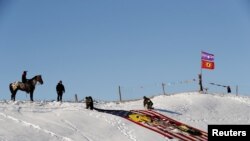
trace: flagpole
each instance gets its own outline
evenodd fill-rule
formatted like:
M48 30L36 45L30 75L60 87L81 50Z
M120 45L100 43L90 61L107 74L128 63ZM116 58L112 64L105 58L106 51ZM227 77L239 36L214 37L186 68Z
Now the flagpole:
M201 57L201 61L200 72L200 73L202 77L202 56ZM201 49L201 55L202 55L202 51L203 52Z
M200 90L199 90L201 94L203 91L202 78L202 56L201 58L201 62L200 71L199 80ZM202 49L201 51L201 56L202 54Z
M213 70L215 65L214 64L214 54L212 54L205 52L201 51L201 74L200 72L199 76L200 92L205 92L203 91L202 80L202 74L203 76L202 72L202 69L206 69ZM207 89L204 90L207 91Z
M200 64L201 62L200 71L201 76L202 74L202 58L201 60Z

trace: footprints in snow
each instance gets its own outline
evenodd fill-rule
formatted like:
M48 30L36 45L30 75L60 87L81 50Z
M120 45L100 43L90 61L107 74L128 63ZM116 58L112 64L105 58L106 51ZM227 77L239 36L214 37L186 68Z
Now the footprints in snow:
M88 115L93 116L98 119L102 119L106 122L113 126L113 127L117 127L120 132L126 136L131 140L133 141L137 141L135 135L133 134L134 130L133 129L129 129L126 125L122 120L121 118L116 116L112 115L108 116L104 116L106 115L102 113L102 114L97 112L93 112L92 114L92 112ZM110 116L111 116L113 117L111 118Z

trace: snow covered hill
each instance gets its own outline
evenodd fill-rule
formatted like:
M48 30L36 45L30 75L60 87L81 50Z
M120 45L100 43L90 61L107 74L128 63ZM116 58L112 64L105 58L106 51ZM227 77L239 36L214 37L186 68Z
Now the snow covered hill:
M3 141L49 141L119 141L150 141L154 140L161 141L169 140L161 135L139 126L123 118L105 113L101 113L94 110L93 111L85 109L85 103L77 103L65 102L61 103L55 102L37 101L32 103L28 101L18 101L14 102L10 101L0 101L0 140ZM156 110L161 113L205 131L207 130L207 124L250 124L250 97L238 97L231 95L188 93L182 93L169 96L162 95L152 98ZM111 102L100 102L95 104L95 107L103 109L131 110L138 109L143 109L142 104L142 100L126 102L121 103Z

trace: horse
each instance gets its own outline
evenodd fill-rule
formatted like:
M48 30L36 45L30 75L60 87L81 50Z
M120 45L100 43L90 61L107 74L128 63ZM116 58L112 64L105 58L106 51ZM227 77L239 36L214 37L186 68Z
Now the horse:
M37 76L32 77L34 78L28 79L26 83L24 83L17 81L9 84L9 88L11 93L11 100L15 101L16 94L18 90L24 91L30 94L30 100L33 101L33 93L35 89L35 87L38 81L41 84L43 84L43 80L41 75L35 75Z

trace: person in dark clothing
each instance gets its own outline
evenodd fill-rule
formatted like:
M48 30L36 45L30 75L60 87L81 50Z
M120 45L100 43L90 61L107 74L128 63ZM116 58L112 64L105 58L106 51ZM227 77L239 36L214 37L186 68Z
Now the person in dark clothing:
M90 108L92 111L94 107L93 104L93 100L91 96L89 96L90 102Z
M64 85L63 85L61 80L60 80L56 87L57 95L57 101L61 101L62 103L62 98L64 92L65 94L65 90Z
M230 93L231 93L231 89L230 86L227 86L227 92Z
M27 88L26 93L29 93L30 90L28 86L27 82L29 82L27 78L26 79L27 71L23 71L22 78L22 83L26 83L24 85L24 87L26 90Z
M90 101L88 96L85 97L86 108L87 110L90 106Z
M22 78L22 83L26 83L27 81L26 74L27 76L27 71L23 71Z
M87 97L85 97L86 106L86 110L87 109L93 110L94 106L93 108L93 100L91 96Z
M153 109L152 105L153 107L153 102L148 98L145 96L142 98L144 99L143 104L144 107L148 109Z

